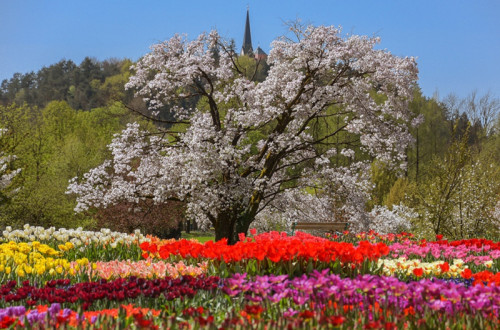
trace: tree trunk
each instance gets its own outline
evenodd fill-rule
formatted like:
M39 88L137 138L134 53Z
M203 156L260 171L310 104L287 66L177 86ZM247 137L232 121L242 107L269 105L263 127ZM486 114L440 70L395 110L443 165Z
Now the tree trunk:
M217 241L224 238L228 239L228 244L232 245L239 241L239 234L242 233L247 234L249 227L253 219L245 213L243 215L239 215L229 212L221 213L217 219L215 226L215 240Z
M235 232L235 224L237 219L234 215L234 213L228 210L224 212L220 212L216 220L214 225L215 231L215 240L218 241L221 239L225 238L228 240L228 244L236 244L235 236L238 236L234 234Z
M236 229L234 233L235 238L235 242L239 241L239 234L242 233L246 235L248 234L248 232L249 226L253 219L250 219L246 214L237 218L235 229Z
M227 239L229 244L235 244L231 241L233 241L234 231L234 224L228 221L221 221L221 219L217 219L217 223L215 226L215 241L218 241L224 238L226 238Z

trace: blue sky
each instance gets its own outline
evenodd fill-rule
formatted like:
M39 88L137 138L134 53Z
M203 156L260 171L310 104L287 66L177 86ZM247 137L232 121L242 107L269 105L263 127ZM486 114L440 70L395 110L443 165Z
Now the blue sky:
M151 44L167 39L176 33L186 33L192 39L202 32L216 28L223 36L235 39L237 46L241 48L247 4L249 6L254 49L259 45L268 53L272 40L286 32L284 22L297 19L317 25L342 25L344 32L382 37L380 48L384 48L399 56L418 56L420 75L419 83L425 95L432 96L437 90L441 98L452 92L462 97L476 88L481 94L489 90L500 97L500 0L420 0L416 1L394 0L342 0L276 1L246 0L218 1L100 0L73 1L69 0L0 0L0 80L9 78L16 72L25 73L38 70L64 59L70 59L79 64L86 55L101 60L113 57L136 59L148 52Z

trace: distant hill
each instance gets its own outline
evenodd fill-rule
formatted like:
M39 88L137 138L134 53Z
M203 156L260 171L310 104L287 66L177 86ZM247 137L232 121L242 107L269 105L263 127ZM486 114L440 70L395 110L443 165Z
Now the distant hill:
M66 101L73 109L88 110L106 105L111 101L121 101L128 104L133 98L133 93L124 90L124 86L130 75L131 60L125 59L109 59L102 62L87 56L78 66L72 60L62 60L55 64L43 68L37 72L32 72L25 74L15 73L12 78L3 80L0 87L0 104L5 106L14 103L21 105L25 103L32 106L44 107L52 100Z

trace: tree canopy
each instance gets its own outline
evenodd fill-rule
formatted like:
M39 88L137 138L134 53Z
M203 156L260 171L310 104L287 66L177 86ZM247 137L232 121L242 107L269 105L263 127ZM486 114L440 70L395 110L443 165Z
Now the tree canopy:
M372 158L396 165L404 160L407 146L412 140L409 128L413 118L408 106L418 76L414 58L400 58L386 51L373 49L379 39L357 36L343 37L335 27L294 26L290 28L294 38L281 38L273 42L268 61L270 68L264 80L258 83L250 79L241 69L231 48L215 31L189 42L180 35L156 46L134 66L135 73L126 84L146 100L150 109L162 109L166 104L175 116L175 122L188 126L180 132L167 131L153 137L132 124L110 145L113 157L85 175L82 181L75 180L68 189L78 195L78 209L107 205L121 200L134 201L148 197L159 203L172 199L186 201L188 214L199 222L214 225L217 239L225 238L234 243L239 232L246 232L257 216L267 210L280 210L284 202L291 210L305 196L312 196L308 208L331 219L333 201L343 197L343 212L355 216L356 192L364 171ZM184 99L201 98L208 105L203 108L187 108L183 106ZM325 119L339 124L334 129L313 131L313 125ZM258 131L266 131L257 139L251 137ZM339 141L334 138L341 135L353 138ZM336 156L346 160L341 163L333 161ZM354 221L353 225L363 226L362 221Z

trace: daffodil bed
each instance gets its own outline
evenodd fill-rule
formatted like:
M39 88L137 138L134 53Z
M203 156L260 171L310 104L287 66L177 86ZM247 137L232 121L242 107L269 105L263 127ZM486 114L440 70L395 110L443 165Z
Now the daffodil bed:
M44 328L50 327L75 328L129 328L154 329L173 328L194 329L245 328L266 329L299 328L391 329L408 328L457 329L472 328L497 329L499 322L500 290L500 243L482 239L449 241L439 237L434 241L417 240L412 234L380 235L373 233L330 235L318 237L299 232L295 236L274 232L241 236L237 245L229 246L226 241L200 243L194 240L162 240L136 232L132 234L123 234L104 229L98 232L24 226L23 230L4 229L0 245L0 328Z

